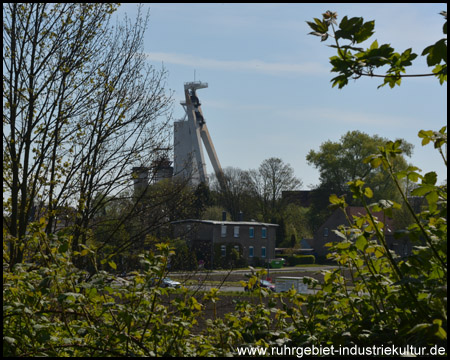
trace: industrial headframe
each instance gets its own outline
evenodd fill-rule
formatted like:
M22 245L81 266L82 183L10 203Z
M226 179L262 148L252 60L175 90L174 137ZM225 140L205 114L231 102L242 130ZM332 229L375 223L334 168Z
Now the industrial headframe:
M196 81L184 83L185 99L181 103L186 113L184 119L174 122L174 175L191 179L191 185L197 185L202 182L207 182L207 176L205 159L201 143L202 140L216 175L220 182L222 174L222 170L207 127L202 111L200 102L195 90L209 87L207 83Z

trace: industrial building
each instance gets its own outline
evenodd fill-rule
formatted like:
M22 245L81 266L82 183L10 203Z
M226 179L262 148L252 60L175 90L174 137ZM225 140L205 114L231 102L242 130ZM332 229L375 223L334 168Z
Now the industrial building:
M163 179L175 177L181 178L187 180L192 186L196 186L201 183L207 183L208 179L203 144L205 148L216 175L220 182L222 178L222 169L209 132L202 110L200 101L197 94L197 90L207 88L209 84L199 81L184 83L185 100L180 102L186 112L184 118L174 122L174 155L173 168L171 161L167 158L163 158L153 162L152 166L144 165L132 168L133 174L134 188L135 192L142 192L151 182L156 183Z
M174 176L180 176L186 179L190 179L191 184L195 186L202 182L207 182L207 175L205 159L202 144L203 143L216 175L219 179L222 173L222 169L208 130L202 110L200 101L197 95L197 90L207 88L209 84L201 82L189 82L184 84L185 100L181 104L185 111L185 115L184 119L174 122Z

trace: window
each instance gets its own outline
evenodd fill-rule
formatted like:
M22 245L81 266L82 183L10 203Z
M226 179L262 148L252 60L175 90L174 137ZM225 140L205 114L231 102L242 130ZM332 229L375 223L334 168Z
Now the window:
M254 238L254 227L250 227L249 230L249 236L250 238Z
M328 237L329 231L329 229L328 228L324 228L323 235L324 237Z
M227 229L226 225L222 225L221 228L221 237L226 237L227 233Z
M261 247L261 257L264 258L266 257L266 247Z
M403 244L403 256L408 256L409 251L408 250L408 244L409 243L405 242Z
M221 256L224 257L226 256L226 245L221 245Z
M263 227L262 230L262 237L263 239L267 238L267 228Z
M254 248L253 246L249 246L249 257L251 257L251 259L254 255Z
M239 237L239 226L235 226L234 229L234 237L237 238Z

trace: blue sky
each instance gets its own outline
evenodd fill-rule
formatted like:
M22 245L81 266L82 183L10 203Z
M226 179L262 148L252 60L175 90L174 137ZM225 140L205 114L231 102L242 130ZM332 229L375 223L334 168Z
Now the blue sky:
M416 133L421 129L439 130L447 121L447 85L441 86L436 78L415 78L403 80L401 87L377 89L381 79L360 79L341 90L331 87L330 79L335 76L330 71L329 57L334 55L334 49L327 47L331 42L321 43L319 38L307 34L311 31L306 23L327 10L337 11L339 18L361 16L366 20L375 20L375 34L368 42L390 43L399 53L411 47L419 56L425 47L442 38L443 17L438 12L448 9L446 4L423 3L383 4L274 4L270 3L254 4L229 3L195 4L144 4L144 11L150 8L150 21L144 42L144 47L149 62L158 69L163 65L168 72L167 88L174 91L173 119L181 119L185 113L179 103L184 98L183 83L195 80L209 83L209 88L198 91L206 121L222 167L234 166L245 170L257 168L264 159L277 156L292 166L297 177L303 181L303 190L318 184L318 171L306 163L306 156L310 149L318 150L321 144L327 140L338 141L348 130L359 130L372 135L376 134L393 140L402 138L415 145L413 156L408 160L425 172L437 170L439 184L446 179L446 170L439 155L430 145L422 147ZM120 19L126 13L133 19L136 13L137 4L122 4L114 16ZM420 57L407 73L429 73L425 59ZM208 161L208 171L213 172Z

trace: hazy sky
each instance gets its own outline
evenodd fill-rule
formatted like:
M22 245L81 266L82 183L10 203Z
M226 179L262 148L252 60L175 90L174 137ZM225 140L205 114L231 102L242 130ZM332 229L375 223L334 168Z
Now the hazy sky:
M318 37L307 35L311 30L306 23L327 10L337 11L340 20L343 16L362 16L365 21L375 20L375 35L362 45L368 47L376 38L380 44L389 42L399 53L411 47L419 56L425 47L441 39L444 19L438 12L448 9L446 4L382 4L272 4L268 3L256 4L176 4L144 4L144 11L150 8L150 23L145 38L145 49L149 62L157 68L165 67L168 72L167 88L173 90L175 99L173 111L174 119L181 119L185 114L179 102L184 99L183 83L195 80L209 83L209 88L198 91L206 121L222 167L234 166L245 170L257 168L264 159L277 156L294 168L296 176L302 180L304 190L318 183L318 171L307 163L305 158L310 149L318 150L320 145L327 140L338 141L348 130L359 130L371 135L379 135L393 140L402 138L415 145L413 156L409 161L426 172L436 170L439 183L446 179L446 169L433 146L422 147L416 133L421 129L439 130L447 121L447 85L441 86L436 78L420 78L404 79L401 86L391 89L387 86L377 89L381 79L359 79L341 90L331 87L330 79L335 76L330 70L329 57L335 55L335 49L328 47L330 41L321 43ZM120 18L126 13L134 19L138 4L122 4L114 16ZM407 73L428 73L425 58L420 57ZM208 171L213 172L208 160Z

